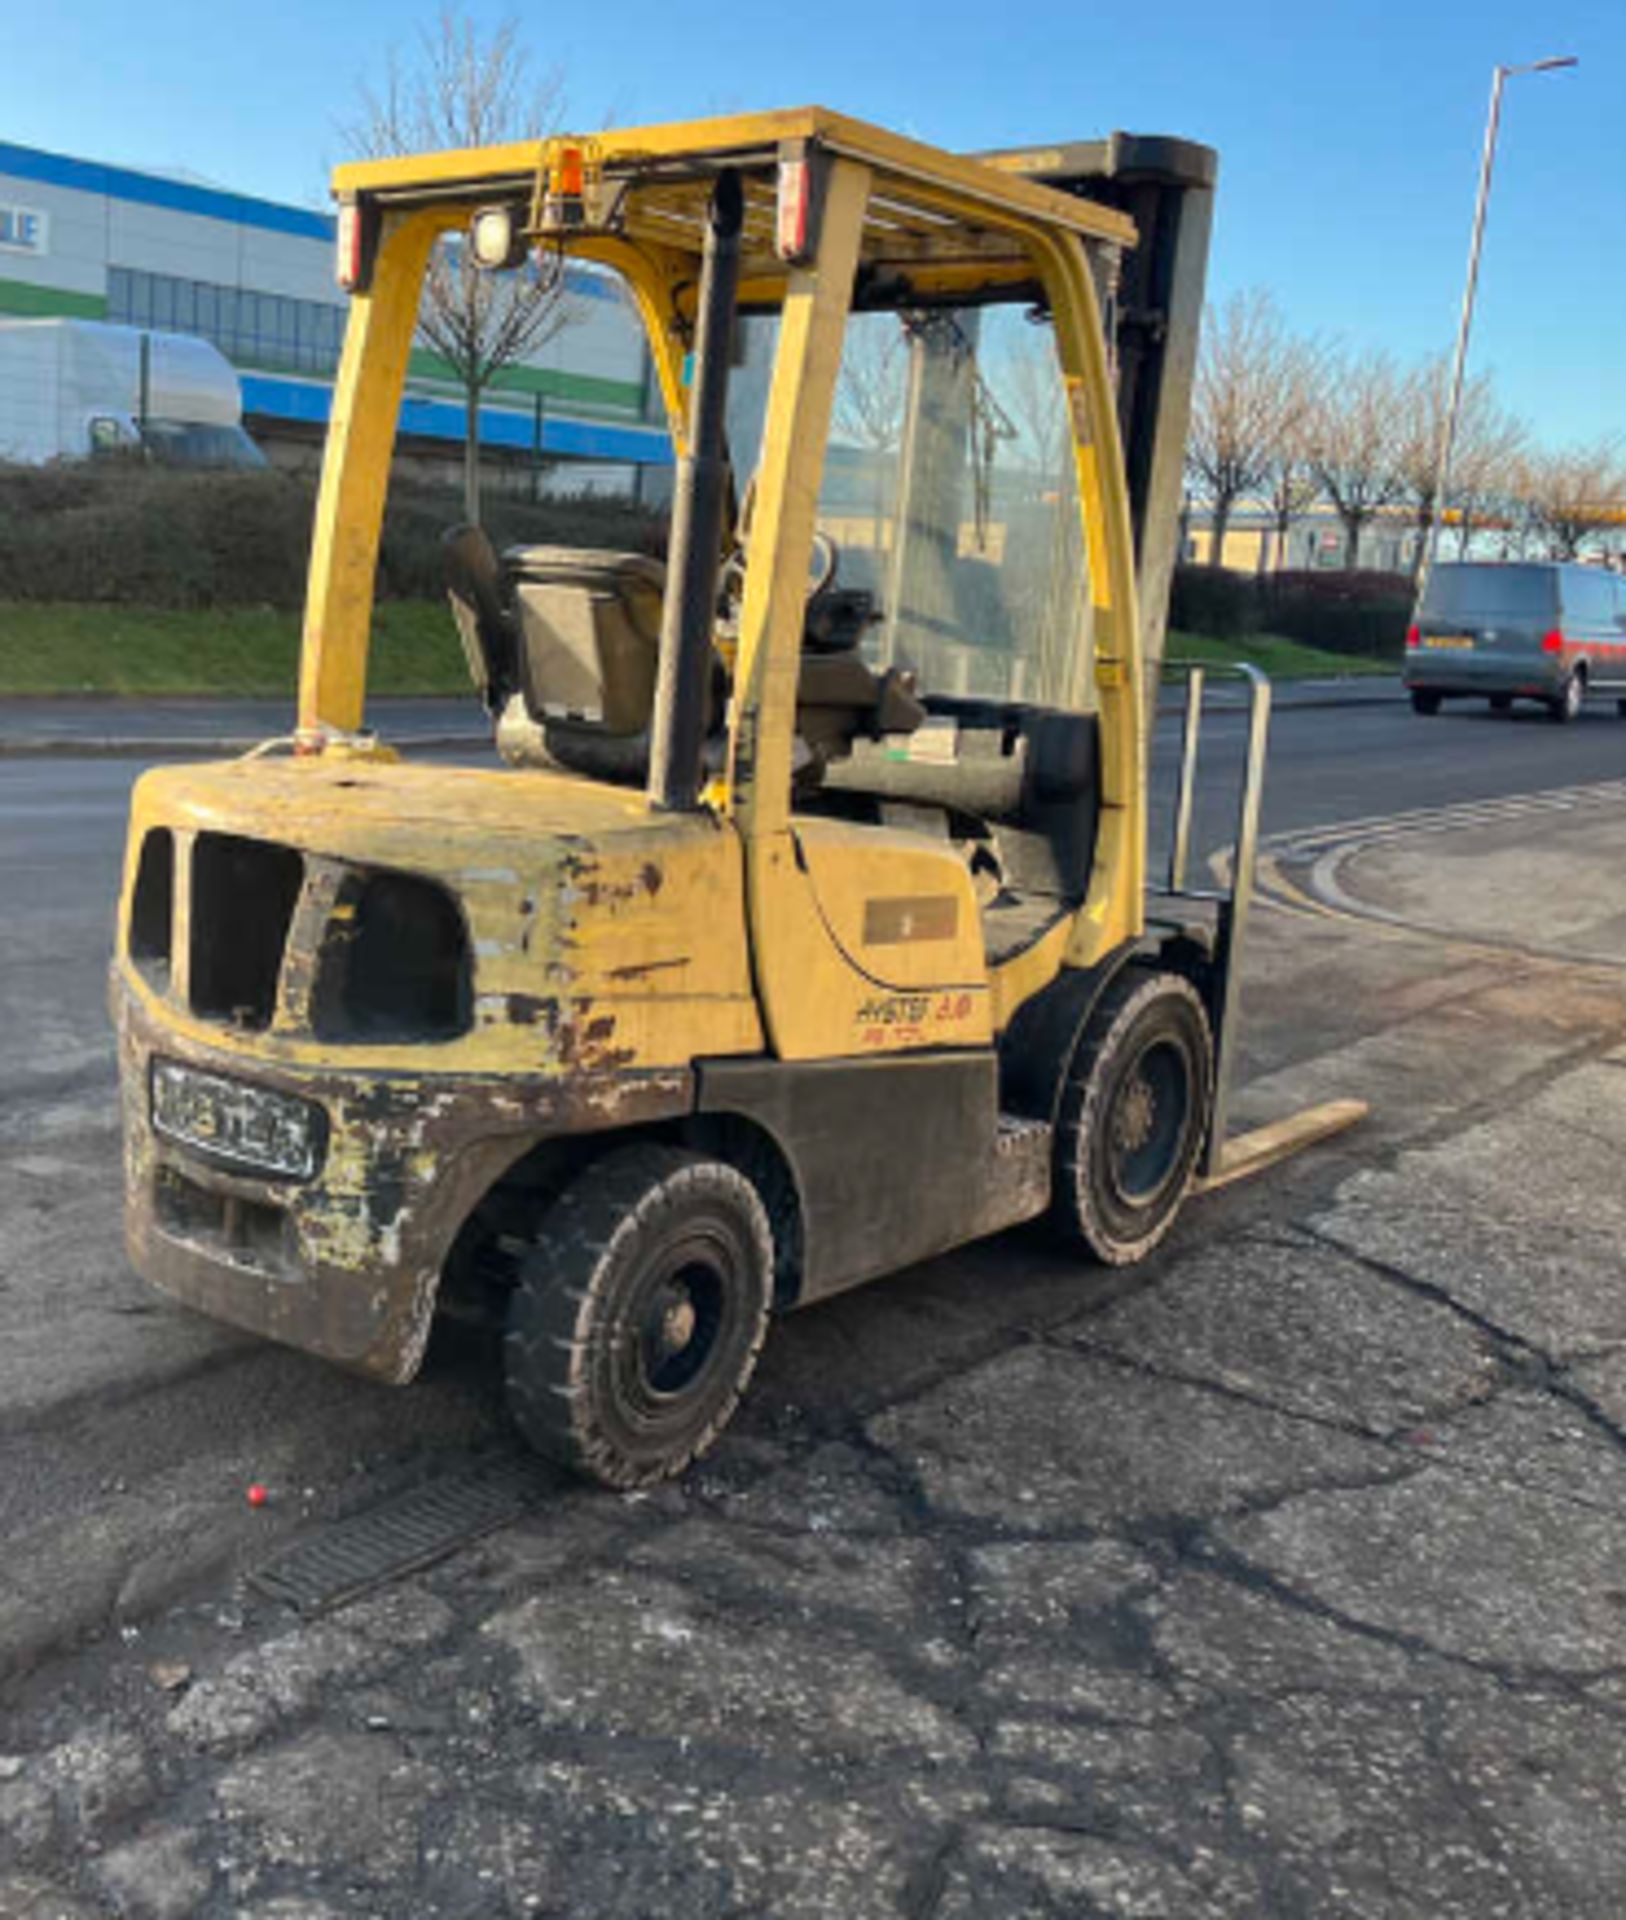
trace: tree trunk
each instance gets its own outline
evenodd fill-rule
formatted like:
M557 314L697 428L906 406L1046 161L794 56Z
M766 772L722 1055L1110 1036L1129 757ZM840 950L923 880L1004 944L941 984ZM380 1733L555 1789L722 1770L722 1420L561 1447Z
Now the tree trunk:
M1432 497L1419 500L1416 516L1416 530L1417 538L1411 565L1411 576L1414 584L1421 575L1429 549L1432 520Z
M480 389L472 385L466 388L465 400L464 497L464 517L472 526L480 523L481 492L479 415L480 403Z
M1217 494L1214 500L1211 513L1211 542L1208 564L1218 567L1224 563L1222 558L1225 538L1234 497L1227 494Z
M1357 570L1359 563L1359 543L1364 517L1359 511L1345 510L1341 515L1346 534L1346 552L1344 558L1345 569L1351 571Z

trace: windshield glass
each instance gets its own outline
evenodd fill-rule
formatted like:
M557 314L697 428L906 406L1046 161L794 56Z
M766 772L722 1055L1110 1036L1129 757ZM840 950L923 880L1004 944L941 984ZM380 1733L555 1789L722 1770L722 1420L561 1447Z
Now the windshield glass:
M912 671L920 692L1064 706L1090 700L1089 683L1073 688L1073 664L1089 641L1086 557L1066 399L1049 323L1021 304L903 312L855 313L848 322L818 505L817 526L837 552L836 585L872 596L861 645L871 664ZM736 474L750 475L758 457L776 321L755 317L744 324L730 393L729 434Z
M1556 572L1551 566L1449 564L1436 567L1430 577L1421 608L1421 616L1468 621L1479 619L1546 618L1554 612L1556 601Z
M1563 599L1566 618L1590 625L1606 626L1614 622L1617 616L1619 585L1615 577L1600 568L1582 565L1565 567L1563 575Z
M262 468L268 464L264 454L242 427L152 418L146 421L142 430L143 441L158 464L169 466Z

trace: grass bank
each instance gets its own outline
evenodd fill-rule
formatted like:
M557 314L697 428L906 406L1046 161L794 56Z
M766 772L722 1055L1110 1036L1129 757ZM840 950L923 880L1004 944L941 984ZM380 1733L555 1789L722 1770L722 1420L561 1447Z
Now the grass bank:
M1402 662L1327 651L1287 638L1268 634L1256 634L1232 640L1220 640L1183 632L1170 632L1166 647L1166 657L1193 660L1209 665L1242 661L1260 668L1275 680L1396 675Z
M159 610L97 604L0 602L0 695L290 695L296 684L300 621L296 614L269 609ZM467 675L449 613L440 600L381 601L376 612L368 686L378 694L458 694L468 690ZM1248 660L1280 680L1395 671L1396 665L1329 653L1272 635L1223 642L1178 632L1170 636L1169 655L1212 662Z
M296 614L269 609L160 610L102 605L0 602L0 695L291 695L296 685L301 618ZM450 615L443 601L381 601L375 615L368 687L378 694L442 694L468 691L469 681Z

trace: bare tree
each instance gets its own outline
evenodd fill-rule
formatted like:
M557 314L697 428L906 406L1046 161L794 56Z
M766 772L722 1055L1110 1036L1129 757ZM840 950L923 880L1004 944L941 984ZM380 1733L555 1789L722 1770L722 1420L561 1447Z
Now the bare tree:
M1066 448L1067 417L1054 343L1047 329L1033 328L1011 333L1002 367L998 368L998 384L1017 428L1018 455L1041 493L1052 491L1071 454Z
M1458 559L1465 558L1476 527L1508 517L1510 502L1528 448L1529 430L1522 420L1498 408L1485 423L1483 431L1453 463L1453 491L1458 517Z
M1468 381L1463 388L1455 428L1449 498L1442 504L1447 512L1454 505L1459 513L1459 549L1465 552L1473 519L1489 505L1508 478L1525 439L1524 425L1503 409L1496 397L1492 377L1486 372ZM1450 362L1444 353L1425 359L1402 379L1402 412L1396 450L1396 466L1417 532L1413 572L1420 570L1435 509L1438 464L1449 402Z
M1405 486L1400 457L1406 414L1405 382L1390 355L1375 351L1330 366L1309 432L1310 465L1318 483L1342 523L1346 537L1345 566L1358 567L1361 532L1372 519L1403 496Z
M1529 455L1523 463L1519 491L1534 531L1545 540L1555 558L1574 559L1585 542L1616 525L1626 499L1626 470L1617 441L1607 438L1589 445Z
M340 129L351 150L366 157L543 139L556 124L562 89L556 73L533 82L512 15L486 33L471 17L448 4L431 27L419 28L405 68L398 52L390 53L382 93L363 87L360 118ZM477 270L462 236L448 236L435 249L427 271L418 328L419 340L448 364L465 393L464 506L468 519L478 521L480 510L480 404L485 391L503 369L531 356L574 320L560 257L538 251L516 270L495 272Z
M1321 493L1313 464L1314 424L1326 362L1325 350L1316 342L1300 341L1283 375L1293 388L1291 404L1285 407L1258 492L1269 509L1274 554L1269 556L1262 541L1258 560L1261 572L1272 563L1278 568L1287 565L1289 536L1293 521L1310 510Z
M1259 571L1264 572L1271 566L1284 567L1288 564L1288 545L1292 523L1311 509L1321 494L1319 484L1300 442L1298 447L1285 443L1272 460L1260 493L1269 510L1273 548L1268 551L1262 542L1259 557Z
M1301 425L1311 397L1312 348L1291 336L1268 291L1257 289L1234 294L1222 307L1207 312L1199 351L1187 448L1187 471L1211 510L1211 559L1220 563L1228 522L1236 503L1264 487L1283 444Z

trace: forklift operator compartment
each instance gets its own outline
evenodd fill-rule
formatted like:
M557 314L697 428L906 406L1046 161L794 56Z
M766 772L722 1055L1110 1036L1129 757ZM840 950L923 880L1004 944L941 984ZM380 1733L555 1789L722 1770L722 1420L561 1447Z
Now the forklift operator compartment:
M201 1310L395 1383L416 1372L437 1309L496 1320L515 1423L541 1452L616 1487L677 1473L719 1434L748 1382L771 1315L1041 1213L1097 1259L1136 1260L1168 1231L1204 1152L1218 1166L1234 900L1147 909L1141 581L1162 608L1214 169L1206 149L1134 138L968 160L815 108L348 165L337 172L339 275L352 298L313 535L295 734L234 762L150 771L135 787L112 990L121 1043L128 1249L149 1281ZM428 261L449 243L480 271L526 275L547 254L614 282L643 321L677 459L667 556L493 545L477 526L447 531L448 606L495 737L490 765L411 762L364 728L374 571L398 410ZM1132 314L1113 304L1140 235L1131 205L1156 237Z

